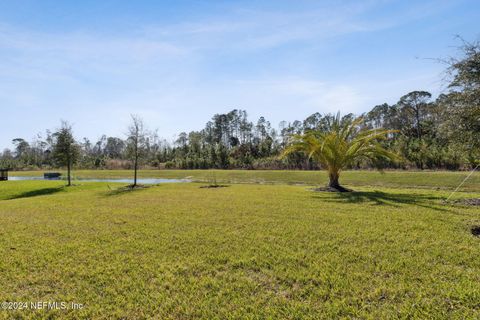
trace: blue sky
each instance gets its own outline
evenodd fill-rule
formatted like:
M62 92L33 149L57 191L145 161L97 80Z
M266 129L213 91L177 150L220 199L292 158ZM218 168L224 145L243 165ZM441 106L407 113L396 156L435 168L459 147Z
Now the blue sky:
M0 148L11 146L10 141L17 137L29 139L46 129L55 129L63 119L73 123L76 136L96 139L102 134L122 137L132 113L142 116L150 129L158 129L158 134L170 140L178 132L201 129L214 113L226 112L234 108L246 109L252 121L263 115L276 127L281 120L300 120L315 112L363 112L382 102L395 103L400 96L413 90L427 90L436 95L446 88L442 79L444 66L430 59L456 54L457 34L468 40L478 39L480 31L480 2L475 0L397 1L382 0L374 1L121 1L108 0L56 1L19 1L0 1Z

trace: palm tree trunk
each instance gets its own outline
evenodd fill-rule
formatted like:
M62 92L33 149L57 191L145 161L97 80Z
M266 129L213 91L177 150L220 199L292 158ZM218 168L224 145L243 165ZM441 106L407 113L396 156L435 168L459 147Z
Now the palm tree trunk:
M341 187L339 183L339 176L338 172L329 172L329 185L327 185L331 188L337 189L340 187Z
M339 171L330 171L329 174L329 183L328 188L329 188L335 191L342 192L347 192L352 191L346 188L345 188L339 184Z

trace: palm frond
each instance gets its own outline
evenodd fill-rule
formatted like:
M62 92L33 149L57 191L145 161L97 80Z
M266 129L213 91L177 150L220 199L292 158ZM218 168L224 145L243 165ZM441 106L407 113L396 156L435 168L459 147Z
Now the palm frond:
M281 156L285 156L294 152L301 152L328 169L328 170L339 171L359 160L374 160L380 158L395 160L400 159L397 155L381 146L380 141L387 139L388 135L398 131L392 130L361 128L364 119L360 117L353 119L346 119L343 123L339 113L331 118L327 118L327 131L316 130L312 130L304 134L292 136L291 143L283 152Z

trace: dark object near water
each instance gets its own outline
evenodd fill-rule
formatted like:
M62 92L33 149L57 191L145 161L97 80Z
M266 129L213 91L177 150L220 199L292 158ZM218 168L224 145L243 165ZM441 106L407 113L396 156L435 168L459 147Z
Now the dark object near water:
M8 179L8 169L0 169L0 181L7 181Z
M473 235L477 237L480 237L480 226L473 226L471 229L472 236Z
M61 175L61 173L55 172L46 172L48 173L44 173L44 179L60 179Z

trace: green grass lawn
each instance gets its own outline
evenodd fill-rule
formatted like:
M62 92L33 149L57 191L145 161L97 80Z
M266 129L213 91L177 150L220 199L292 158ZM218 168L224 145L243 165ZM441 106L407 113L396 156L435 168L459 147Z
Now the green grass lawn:
M271 184L233 184L225 188L210 189L200 188L201 183L165 184L128 192L118 192L116 184L78 182L77 186L64 188L61 181L0 181L0 301L52 301L84 304L81 310L0 311L0 318L47 318L51 317L97 319L193 319L232 318L325 319L348 318L388 319L403 318L434 319L480 319L480 239L469 232L473 225L480 225L479 208L442 203L449 190L437 190L434 180L450 187L465 173L421 173L414 179L412 173L388 173L376 182L377 173L346 172L344 179L358 191L346 194L312 192L306 185ZM257 180L313 184L326 181L320 173L259 171ZM143 176L174 177L186 176L207 177L208 172L196 171L142 171ZM217 171L217 178L246 182L256 177L256 171ZM479 198L478 174L470 186L454 197ZM105 175L118 177L125 173L101 171ZM421 181L418 177L430 177Z

